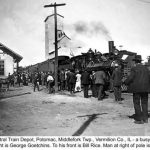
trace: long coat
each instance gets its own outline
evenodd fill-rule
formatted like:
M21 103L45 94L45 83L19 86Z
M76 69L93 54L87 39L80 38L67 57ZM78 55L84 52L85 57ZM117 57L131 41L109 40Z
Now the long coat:
M76 82L76 77L75 73L71 72L69 73L68 74L68 83L75 84Z
M113 81L113 86L121 86L122 78L122 73L120 69L116 70L116 68L113 72L112 77L111 77Z
M95 84L100 84L104 85L105 83L106 75L104 71L97 71L95 74Z
M84 85L89 85L90 83L90 74L86 71L82 73L81 78L81 84Z
M138 66L132 68L131 71L130 75L128 77L125 81L125 84L128 85L128 92L133 93L146 92L150 92L150 75L149 71L146 66L144 66L140 64L136 65Z
M61 82L65 81L65 72L60 72L60 82Z
M35 85L38 81L39 83L39 78L38 74L35 74L34 77L33 82Z

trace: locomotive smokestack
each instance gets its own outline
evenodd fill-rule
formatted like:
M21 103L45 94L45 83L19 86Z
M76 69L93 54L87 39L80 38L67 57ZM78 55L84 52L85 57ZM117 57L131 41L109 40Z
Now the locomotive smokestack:
M109 53L113 53L114 47L114 41L108 41L109 47Z

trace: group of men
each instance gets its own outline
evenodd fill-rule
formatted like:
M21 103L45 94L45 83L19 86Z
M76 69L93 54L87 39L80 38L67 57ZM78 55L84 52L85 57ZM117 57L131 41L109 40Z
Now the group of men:
M148 123L148 94L150 91L150 74L148 68L141 63L142 61L141 56L137 55L134 60L135 62L135 66L131 69L131 73L130 74L125 81L124 79L123 81L121 69L120 65L115 65L114 70L110 78L112 82L115 99L118 102L122 100L121 97L121 85L124 84L128 87L128 91L129 93L133 93L133 101L135 112L135 122L133 123L139 124ZM106 84L107 76L103 70L94 71L93 70L91 74L85 69L83 73L81 75L78 71L76 74L73 70L67 70L65 71L62 69L59 75L59 84L60 90L66 90L70 91L71 95L74 91L75 93L75 88L77 81L77 73L78 75L79 74L78 85L81 92L81 84L83 88L84 97L87 98L90 96L88 94L89 86L90 85L92 92L92 96L98 98L99 101L102 101L106 94L105 93L105 88ZM49 72L47 79L49 89L49 93L51 93L54 85L54 79L53 75Z
M121 66L117 64L115 65L114 70L111 76L111 80L112 82L115 99L117 102L122 100L121 95L121 85L124 84L127 86L127 90L129 93L133 93L133 101L135 113L134 119L135 119L134 123L139 124L148 123L148 94L150 91L150 72L146 66L141 63L142 61L142 59L140 55L137 55L133 61L135 62L135 66L131 69L131 73L128 76L126 80L123 80L123 78L121 70ZM88 88L90 83L89 82L91 78L92 80L92 86L91 84L92 94L93 96L98 98L98 100L102 100L104 96L105 91L104 93L105 82L107 79L107 77L104 71L102 70L97 71L95 72L93 71L91 76L90 78L90 74L85 70L86 71L82 74L81 79L83 85L84 93L84 97L87 98L88 96Z
M8 75L7 82L7 88L8 90L10 86L13 86L14 87L17 83L20 87L21 85L21 83L26 86L27 84L28 86L28 74L27 74L23 72L24 73L21 73L17 72L19 73L15 72L12 74L9 73Z
M81 91L81 76L79 71L77 69L76 71L72 69L62 69L60 72L59 77L58 75L59 81L58 79L59 83L60 91L65 90L69 91L71 94L77 92L77 91Z
M104 91L106 76L105 72L102 70L96 71L96 72L94 71L93 70L91 75L85 68L85 71L82 73L81 78L81 84L83 85L84 97L87 98L89 97L88 94L89 85L91 85L92 95L94 97L98 97L98 100L102 100L105 95L105 91Z
M54 92L54 87L53 89L54 84L54 80L53 73L51 71L47 73L48 74L42 74L41 76L41 74L37 72L34 73L32 81L34 89L34 93L37 87L38 92L39 90L40 92L40 88L39 85L47 86L46 87L48 90L49 95L50 93ZM42 76L43 75L43 79ZM41 80L41 84L40 82Z
M58 71L58 91L62 91L66 90L70 92L71 94L77 91L76 88L76 83L79 83L78 89L80 92L81 90L81 84L79 82L80 82L80 77L79 79L78 76L79 72L74 72L74 70L70 69L65 69L67 70L61 69L59 73ZM55 80L54 75L50 70L47 74L46 79L46 81L44 85L47 87L49 94L55 92L54 86ZM33 80L34 88L34 92L37 87L38 91L39 91L39 82L40 78L39 73L35 72ZM78 81L77 80L78 78Z

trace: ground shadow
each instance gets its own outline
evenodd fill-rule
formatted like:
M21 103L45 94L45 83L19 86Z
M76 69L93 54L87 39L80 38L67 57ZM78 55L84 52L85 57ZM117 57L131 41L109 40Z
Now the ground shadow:
M40 89L39 90L39 91L43 91L45 89L42 88Z
M82 117L87 117L89 118L85 121L87 122L82 123L84 124L71 136L79 136L84 132L91 122L97 118L99 118L97 116L105 114L108 114L106 113L103 113L99 114L94 114L90 115L78 116L79 118Z
M6 91L20 91L24 89L20 89L16 88L17 89L9 89Z
M4 99L13 97L20 96L28 94L31 94L31 92L28 92L24 93L13 95L4 96L0 97L0 99Z
M127 116L131 119L135 119L136 121L136 114L134 114L130 116ZM150 118L150 112L148 112L148 118Z
M55 102L52 101L42 101L42 104L51 104Z
M74 94L76 93L71 93L73 94L69 93L61 92L59 90L58 94L61 95L66 95L71 97L75 97L78 96Z

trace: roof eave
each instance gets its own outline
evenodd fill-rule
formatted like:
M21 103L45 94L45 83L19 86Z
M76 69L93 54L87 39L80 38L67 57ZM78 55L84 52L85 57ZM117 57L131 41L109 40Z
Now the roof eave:
M5 44L0 43L0 49L5 53L11 56L12 56L15 61L15 62L19 62L24 58L22 56L16 53L12 50L4 45Z

